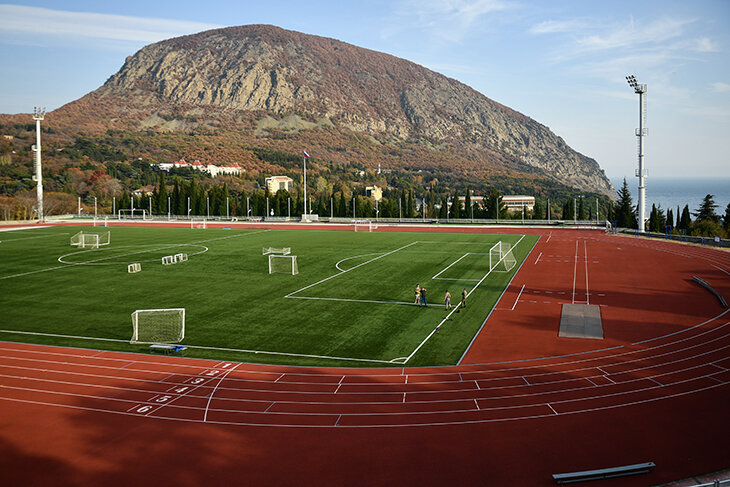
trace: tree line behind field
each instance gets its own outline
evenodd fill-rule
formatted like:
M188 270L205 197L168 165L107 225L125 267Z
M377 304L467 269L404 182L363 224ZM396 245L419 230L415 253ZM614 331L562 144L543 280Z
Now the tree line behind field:
M686 234L684 235L730 238L730 202L726 207L723 215L719 215L716 211L719 207L714 201L714 195L707 194L696 211L691 212L688 204L680 211L679 205L676 209L676 213L673 209L664 210L660 205L653 204L645 226L647 231L655 233ZM618 228L638 228L638 208L633 204L626 180L624 178L622 187L617 191L618 201L615 206L615 211L613 220Z

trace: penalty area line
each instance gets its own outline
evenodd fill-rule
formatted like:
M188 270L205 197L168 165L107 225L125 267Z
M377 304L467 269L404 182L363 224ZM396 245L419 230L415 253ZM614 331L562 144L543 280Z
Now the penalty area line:
M288 295L284 298L295 299L322 300L327 301L356 302L362 303L385 304L403 305L412 306L420 306L413 302L390 301L376 300L367 300L359 299L343 298L321 297L293 296ZM436 307L444 307L444 304L432 304L427 306Z

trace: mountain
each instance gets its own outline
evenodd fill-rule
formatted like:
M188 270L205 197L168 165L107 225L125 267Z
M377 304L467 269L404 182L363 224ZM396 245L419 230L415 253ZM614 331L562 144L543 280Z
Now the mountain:
M403 166L464 172L469 180L486 186L494 175L552 180L574 188L615 198L615 189L596 161L575 151L544 125L488 98L464 84L406 60L331 39L285 30L274 26L252 25L213 30L151 44L126 59L124 66L99 89L53 112L56 122L79 131L101 132L110 129L224 133L235 134L243 145L261 144L297 152L308 146L317 158L345 163L353 152L370 167L382 161L385 167ZM331 141L358 140L356 150L350 144Z

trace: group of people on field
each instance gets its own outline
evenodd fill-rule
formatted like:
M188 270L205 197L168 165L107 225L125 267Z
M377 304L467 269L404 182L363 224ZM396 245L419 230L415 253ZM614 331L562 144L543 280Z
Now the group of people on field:
M421 306L427 307L427 291L425 287L421 287L418 283L415 288L415 297L414 304ZM444 301L446 310L451 309L451 295L447 288L445 292ZM468 295L467 289L465 287L462 292L460 304L462 308L466 308L466 299Z

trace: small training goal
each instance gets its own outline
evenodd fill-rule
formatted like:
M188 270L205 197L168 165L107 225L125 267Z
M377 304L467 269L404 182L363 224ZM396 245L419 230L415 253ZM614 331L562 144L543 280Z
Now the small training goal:
M373 230L377 230L378 226L370 220L353 220L354 232L372 232Z
M118 220L131 219L139 219L146 220L147 214L147 210L143 209L119 209L118 212Z
M262 248L262 255L276 254L285 255L289 255L291 252L291 248L275 248L269 247L267 248Z
M141 263L132 263L128 265L128 273L136 273L141 272Z
M184 337L185 323L185 308L167 308L165 309L149 309L137 310L132 313L133 335L129 343L156 343L163 344L178 343L182 341Z
M172 255L164 256L160 259L163 265L171 265L176 264L180 262L184 262L188 261L188 254L182 253Z
M268 258L269 264L269 274L280 273L295 275L298 274L297 255L285 255L269 254Z
M110 232L94 233L81 231L70 237L70 245L82 248L99 248L100 246L109 245L110 241Z
M203 219L197 218L192 218L190 222L190 228L193 229L206 229L207 227L206 219L202 218Z
M489 266L490 272L509 272L516 266L516 260L512 251L511 244L500 241L490 248L489 257Z

